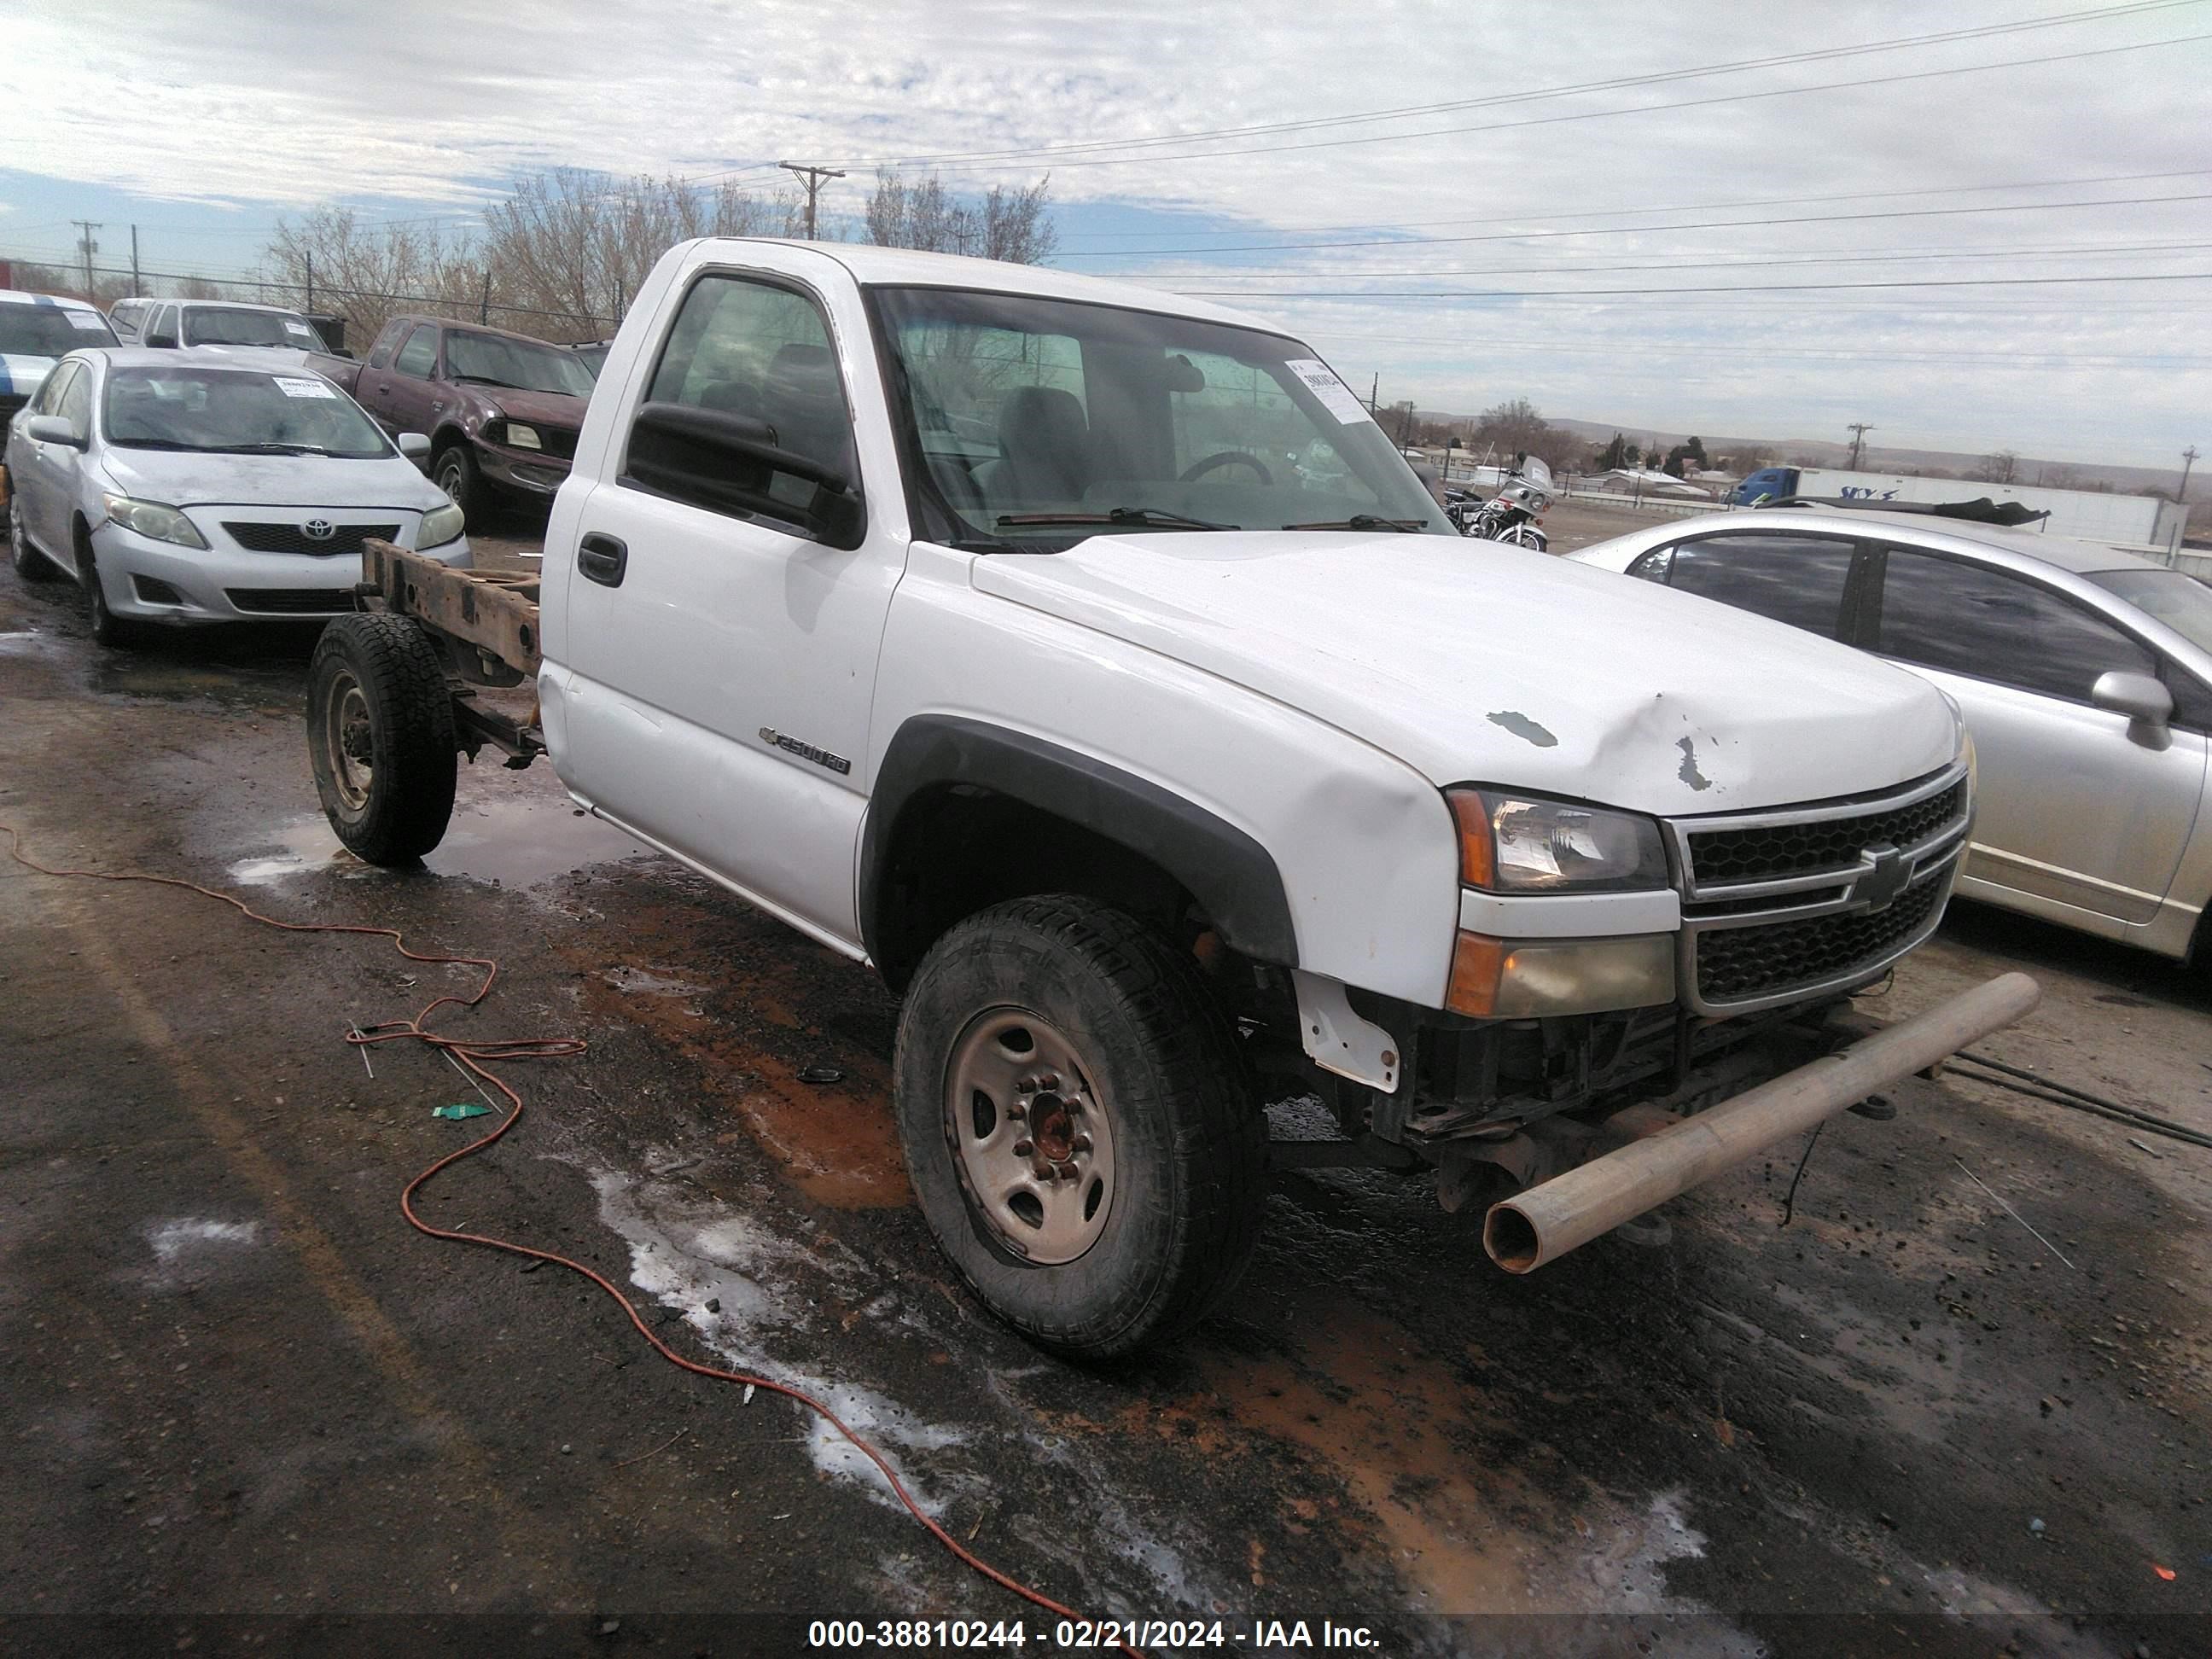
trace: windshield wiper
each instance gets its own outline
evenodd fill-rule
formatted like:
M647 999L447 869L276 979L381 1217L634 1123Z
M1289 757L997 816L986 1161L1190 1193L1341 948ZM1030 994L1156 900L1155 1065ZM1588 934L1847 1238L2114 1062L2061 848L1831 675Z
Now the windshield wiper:
M530 389L493 377L459 372L450 372L449 378L455 381L465 381L487 385L508 389Z
M1386 529L1401 532L1415 532L1427 528L1427 521L1419 519L1385 519L1372 514L1360 514L1342 520L1293 523L1282 526L1286 531L1328 530L1370 531Z
M111 438L109 441L113 447L197 453L207 453L205 447L161 438Z
M1158 509L1139 507L1116 507L1104 513L1058 513L1053 512L1000 515L994 522L1002 526L1062 525L1127 525L1168 528L1227 531L1240 529L1240 526L1214 522Z
M310 455L328 457L331 452L324 447L304 443L271 441L214 447L205 452L218 453Z

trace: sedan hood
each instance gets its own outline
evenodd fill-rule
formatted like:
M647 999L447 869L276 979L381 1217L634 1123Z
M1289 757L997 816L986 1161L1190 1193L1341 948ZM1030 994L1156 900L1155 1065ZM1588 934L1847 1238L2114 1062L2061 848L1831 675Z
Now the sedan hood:
M1849 648L1717 604L1501 544L1436 536L1300 532L1098 536L1056 555L988 555L974 564L975 588L1164 654L1318 717L1397 757L1439 785L1481 781L1666 815L1742 811L1879 790L1942 768L1959 749L1959 722L1946 699L1925 682Z
M390 507L422 513L444 503L446 496L408 461L397 456L369 460L284 455L191 454L179 452L107 447L100 455L103 468L118 492L179 508L209 504L340 507Z
M580 427L586 406L585 399L567 394L473 385L469 388L495 405L503 416L527 422L539 422L556 427L574 429Z

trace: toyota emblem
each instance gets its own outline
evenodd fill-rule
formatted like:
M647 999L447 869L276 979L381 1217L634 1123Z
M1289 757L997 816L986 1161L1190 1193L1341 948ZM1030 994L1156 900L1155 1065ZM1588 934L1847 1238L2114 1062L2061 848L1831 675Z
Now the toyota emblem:
M309 539L319 541L329 540L335 533L336 526L326 519L316 518L307 521L302 526L303 534Z

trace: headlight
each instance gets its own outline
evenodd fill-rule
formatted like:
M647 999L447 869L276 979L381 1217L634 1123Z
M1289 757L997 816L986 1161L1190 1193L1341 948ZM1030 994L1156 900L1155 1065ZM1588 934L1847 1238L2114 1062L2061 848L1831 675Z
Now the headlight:
M206 549L209 544L187 517L173 507L112 494L103 495L103 505L109 519L143 537L195 549Z
M1498 893L1580 892L1664 888L1669 884L1663 843L1656 823L1640 817L1594 807L1487 791L1461 789L1447 795L1460 833L1462 880L1469 885Z
M465 515L461 507L450 502L425 513L420 522L416 541L416 550L425 550L443 545L458 538L465 530Z
M543 447L538 432L532 426L510 422L504 426L505 441L509 447L532 450L542 450Z
M1675 1000L1674 935L1647 934L1611 938L1508 940L1462 931L1456 937L1446 999L1449 1010L1474 1018L1533 1018L1662 1006Z

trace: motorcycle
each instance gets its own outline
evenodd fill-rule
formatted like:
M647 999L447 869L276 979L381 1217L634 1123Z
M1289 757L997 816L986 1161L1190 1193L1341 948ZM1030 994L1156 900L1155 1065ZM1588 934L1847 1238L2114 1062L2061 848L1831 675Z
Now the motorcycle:
M1553 501L1553 481L1547 465L1532 456L1503 482L1495 495L1478 506L1447 507L1447 512L1462 534L1547 552L1548 538L1540 524ZM1463 497L1463 502L1471 503L1477 498Z

